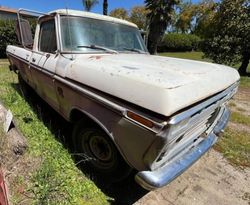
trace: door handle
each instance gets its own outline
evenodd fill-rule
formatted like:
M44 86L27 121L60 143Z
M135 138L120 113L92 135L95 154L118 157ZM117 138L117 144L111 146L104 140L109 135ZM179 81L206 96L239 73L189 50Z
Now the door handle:
M34 58L32 58L32 62L35 62L37 60Z

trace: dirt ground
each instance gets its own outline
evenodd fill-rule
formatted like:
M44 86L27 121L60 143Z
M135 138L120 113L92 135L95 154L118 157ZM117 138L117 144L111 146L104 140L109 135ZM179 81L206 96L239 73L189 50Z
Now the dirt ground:
M238 169L229 164L227 160L225 160L221 154L213 150L211 150L187 171L167 186L157 190L150 192L134 204L135 205L184 205L222 205L236 204L239 205L250 205L250 168L244 170Z

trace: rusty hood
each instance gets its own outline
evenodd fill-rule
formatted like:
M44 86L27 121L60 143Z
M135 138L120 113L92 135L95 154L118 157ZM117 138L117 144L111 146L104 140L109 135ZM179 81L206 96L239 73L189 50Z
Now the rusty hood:
M76 57L67 67L65 77L81 83L135 104L153 111L162 115L169 116L181 109L182 109L223 90L228 87L239 79L238 72L234 69L226 66L204 62L157 56L153 56L146 54L100 54L94 55L84 54Z

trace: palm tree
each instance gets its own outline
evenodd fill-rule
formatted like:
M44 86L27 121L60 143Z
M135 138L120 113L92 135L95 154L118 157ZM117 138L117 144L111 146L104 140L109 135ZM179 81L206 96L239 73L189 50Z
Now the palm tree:
M171 20L173 12L174 12L174 6L178 4L181 0L145 0L146 8L149 12L147 16L149 21L149 26L148 45L148 49L150 53L151 54L155 54L157 51L157 47L163 36L166 30L167 26Z
M95 5L99 3L99 1L97 0L82 0L82 1L85 11L88 11L89 12Z
M103 0L103 15L107 15L108 13L108 1L107 0Z

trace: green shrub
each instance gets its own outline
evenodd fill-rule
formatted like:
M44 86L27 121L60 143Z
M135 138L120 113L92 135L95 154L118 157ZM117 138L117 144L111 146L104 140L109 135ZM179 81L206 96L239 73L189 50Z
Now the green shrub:
M175 33L171 33L169 34L165 34L159 46L158 45L158 50L159 52L178 51L187 51L198 50L201 40L198 36L191 34L183 34Z
M15 28L16 22L15 20L0 20L0 58L5 58L6 56L6 46L9 45L16 45L18 42L17 37L15 32Z
M0 19L0 58L5 58L6 56L6 49L7 45L17 45L19 44L15 30L16 26L16 20L2 19ZM32 34L34 36L36 24L36 19L34 18L24 18L26 19L30 22Z

